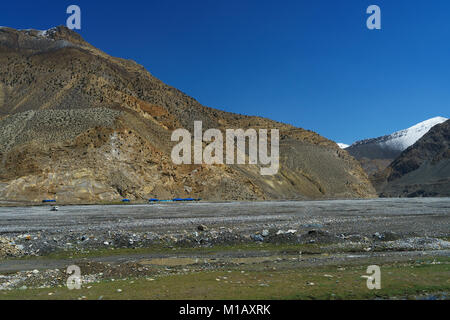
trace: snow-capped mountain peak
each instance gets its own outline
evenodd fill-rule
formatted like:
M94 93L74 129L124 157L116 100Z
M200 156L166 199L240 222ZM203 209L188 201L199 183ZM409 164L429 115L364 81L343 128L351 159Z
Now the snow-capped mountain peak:
M432 128L436 125L446 121L449 119L442 117L435 117L419 123L409 128L392 133L392 134L376 138L363 140L356 142L346 149L349 153L357 159L367 158L370 159L394 159L409 147L416 143L420 139Z
M426 134L430 129L436 125L444 122L449 120L443 117L436 117L419 123L407 129L399 131L391 135L391 143L390 141L391 146L396 146L400 149L404 150L408 148L408 147L412 145Z
M337 143L337 144L341 149L345 149L349 147L350 145L343 143Z
M359 141L351 145L354 146L370 143L375 143L393 150L403 151L412 145L426 134L430 129L436 125L444 122L449 119L442 117L435 117L419 123L409 128L396 132L392 134L377 138Z

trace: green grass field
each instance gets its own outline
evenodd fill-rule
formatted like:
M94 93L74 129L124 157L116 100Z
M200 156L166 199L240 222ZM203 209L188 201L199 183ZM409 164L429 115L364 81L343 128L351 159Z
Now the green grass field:
M284 268L274 270L271 266L267 266L266 270L252 270L251 265L244 268L162 276L157 278L140 278L112 281L110 280L92 284L84 284L81 290L70 290L63 288L16 290L0 292L0 299L87 299L91 300L104 299L211 299L215 300L232 299L361 299L388 298L408 298L429 293L450 292L450 258L440 258L435 260L431 259L398 263L381 264L381 290L369 290L366 285L366 280L361 276L366 275L366 266L332 266L309 268Z

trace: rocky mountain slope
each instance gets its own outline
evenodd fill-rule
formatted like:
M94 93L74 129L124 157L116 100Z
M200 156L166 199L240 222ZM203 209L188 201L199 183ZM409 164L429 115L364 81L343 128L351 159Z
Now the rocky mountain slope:
M203 106L194 99L160 81L135 62L109 56L86 42L76 33L63 26L44 31L28 30L23 31L2 27L0 34L0 200L27 201L39 201L50 197L66 203L114 201L126 197L133 199L145 199L150 197L165 198L189 196L212 200L300 199L373 197L375 192L360 164L334 143L312 132L266 119L229 113ZM170 138L174 129L185 128L192 132L195 119L203 122L203 129L216 128L223 130L229 128L280 129L280 172L273 176L261 176L257 165L173 165L170 156L173 145Z
M411 146L428 132L433 127L438 124L445 122L447 119L443 117L435 117L419 123L409 128L381 137L359 141L344 149L347 151L359 161L366 172L370 175L383 170L406 149Z
M382 196L406 196L410 197L423 196L450 196L450 120L435 126L412 146L406 150L392 163L382 172L373 177L373 181Z

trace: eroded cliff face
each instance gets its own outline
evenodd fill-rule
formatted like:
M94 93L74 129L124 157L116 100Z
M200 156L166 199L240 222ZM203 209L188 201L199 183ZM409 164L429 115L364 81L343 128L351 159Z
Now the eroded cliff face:
M156 79L141 66L131 61L111 57L88 44L77 34L63 27L59 27L46 32L22 31L6 28L0 30L0 200L39 201L46 198L54 198L63 203L115 202L123 197L134 199L185 197L198 197L209 200L307 199L334 198L362 198L375 196L375 192L358 162L332 142L312 132L262 118L238 115L202 106L194 99ZM174 165L169 157L174 144L170 139L173 129L186 128L192 132L194 121L202 121L204 130L216 128L224 131L229 128L280 129L280 170L275 176L260 176L260 167L247 165Z

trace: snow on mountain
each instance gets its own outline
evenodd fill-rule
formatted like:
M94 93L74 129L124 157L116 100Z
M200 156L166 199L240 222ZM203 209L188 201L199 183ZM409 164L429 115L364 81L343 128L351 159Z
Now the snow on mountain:
M18 29L18 31L22 31L26 32L30 35L32 35L43 38L49 38L49 37L52 33L56 31L56 27L51 28L46 30L30 29ZM12 29L12 28L4 26L0 26L0 29Z
M374 143L382 147L393 150L403 151L412 145L427 133L430 129L436 125L444 122L449 119L442 117L435 117L419 123L407 129L402 130L389 135L377 138L364 140L355 143L350 147L354 147L359 145L370 144Z
M343 143L337 143L337 144L341 149L345 149L349 147L350 145Z

